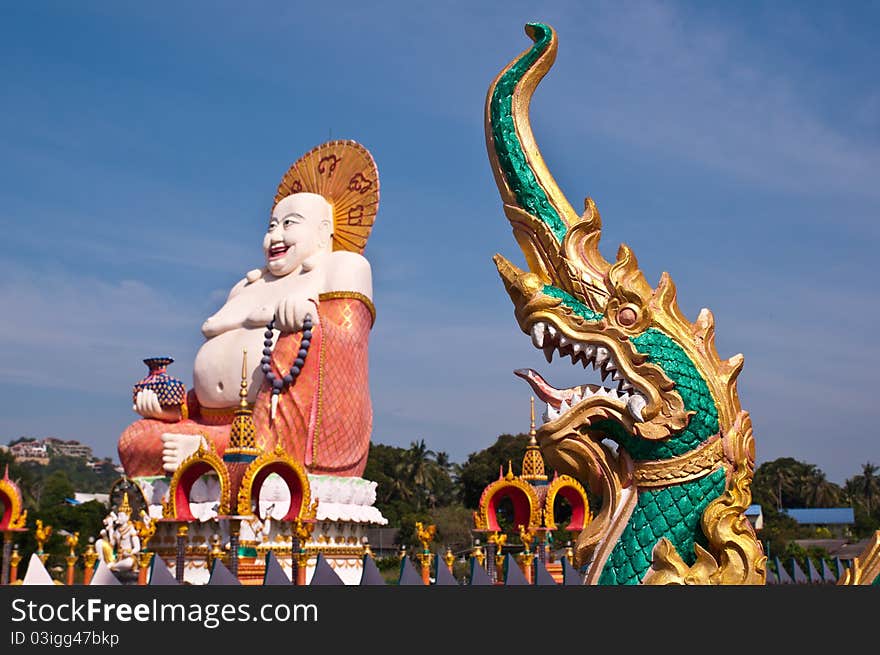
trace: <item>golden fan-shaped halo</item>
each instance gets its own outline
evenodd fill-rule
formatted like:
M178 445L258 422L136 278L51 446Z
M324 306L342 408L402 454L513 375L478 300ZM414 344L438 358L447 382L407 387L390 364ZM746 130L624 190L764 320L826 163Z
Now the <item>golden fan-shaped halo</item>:
M379 184L378 171L372 156L366 148L352 140L334 140L315 147L294 163L283 176L274 199L274 204L293 193L308 192L321 195L332 205L334 221L333 250L346 250L362 254L377 214L379 199Z

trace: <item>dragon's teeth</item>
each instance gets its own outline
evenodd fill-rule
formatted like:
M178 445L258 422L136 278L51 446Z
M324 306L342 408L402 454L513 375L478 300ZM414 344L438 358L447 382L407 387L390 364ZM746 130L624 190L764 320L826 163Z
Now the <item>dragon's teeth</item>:
M620 381L625 379L618 369L614 369L612 376L612 380L616 381ZM611 369L610 365L606 370L611 370Z
M583 345L581 342L575 341L576 342L573 342L572 350L573 348L573 353L578 354L583 350Z
M623 378L618 386L618 389L624 392L628 392L634 388L632 384L628 381Z
M613 359L609 359L605 365L605 368L610 371L616 371L617 367L614 362Z
M591 360L595 357L596 351L596 347L593 345L586 345L584 349L584 354L587 361Z
M533 344L536 348L542 348L543 346L546 329L546 324L542 322L537 322L531 326L531 336Z
M598 346L596 349L595 362L594 366L602 366L608 360L610 353L606 348L602 346Z
M546 328L547 332L551 338L555 339L555 338L557 334L557 329L551 324L547 324Z
M564 335L560 333L558 344L560 348L564 347L570 343L569 339Z
M560 405L559 412L560 415L570 410L570 406L567 400L563 400Z
M644 396L637 392L630 396L627 402L627 408L631 416L638 422L643 422L644 420L642 413L647 404L647 402Z
M543 351L546 359L548 363L552 363L552 357L555 349L552 343L549 343L543 347Z

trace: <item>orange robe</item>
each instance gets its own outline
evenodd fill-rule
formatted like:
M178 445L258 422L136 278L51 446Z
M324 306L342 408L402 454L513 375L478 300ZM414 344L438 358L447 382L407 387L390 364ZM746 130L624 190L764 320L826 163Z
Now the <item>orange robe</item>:
M271 386L264 380L255 402L253 418L257 429L257 444L266 450L274 449L277 442L311 473L345 476L361 476L366 465L372 426L372 410L368 381L368 339L373 320L371 308L355 295L334 294L318 304L319 323L315 326L304 366L293 384L281 393L274 420L270 420ZM222 456L228 444L233 408L223 411L201 409L196 395L191 389L187 397L189 418L178 422L169 422L153 419L141 419L128 426L119 439L118 450L121 463L128 477L166 475L162 463L161 433L204 434ZM274 373L280 378L288 372L297 354L302 337L301 332L280 335L274 348L271 361Z

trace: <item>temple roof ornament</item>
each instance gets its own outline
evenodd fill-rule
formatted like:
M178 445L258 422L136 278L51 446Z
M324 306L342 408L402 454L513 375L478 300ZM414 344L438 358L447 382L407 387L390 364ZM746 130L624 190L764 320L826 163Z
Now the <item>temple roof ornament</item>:
M261 452L256 443L256 429L253 419L253 413L247 401L248 392L247 371L247 350L243 349L242 370L239 396L240 398L239 405L234 412L235 416L231 426L229 444L222 457L225 462L252 462Z
M545 464L536 440L534 397L530 397L530 425L529 440L522 463L522 473L520 477L526 481L539 483L546 482L548 478L545 472Z
M582 484L572 476L555 474L549 483L542 454L536 440L534 405L534 397L530 398L530 426L529 439L522 462L522 473L514 476L510 460L506 474L500 469L498 479L487 485L480 497L479 508L474 514L474 528L479 531L499 532L500 528L497 515L498 504L506 497L512 503L514 513L513 524L517 530L521 526L527 530L537 529L554 530L558 528L554 519L554 504L560 495L572 508L572 518L564 528L571 531L580 531L589 523L592 517L586 492Z

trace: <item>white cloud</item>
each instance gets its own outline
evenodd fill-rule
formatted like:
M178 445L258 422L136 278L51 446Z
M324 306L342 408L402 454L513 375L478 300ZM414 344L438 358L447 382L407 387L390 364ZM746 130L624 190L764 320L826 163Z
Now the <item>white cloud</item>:
M822 117L811 100L824 89L819 79L808 88L798 82L797 62L766 59L768 51L729 24L716 23L685 14L684 10L668 3L641 2L627 5L604 4L587 12L570 11L571 20L557 24L561 44L556 65L535 96L534 122L547 132L545 140L560 143L578 133L578 141L597 133L642 149L711 167L759 187L813 195L830 192L853 193L875 200L880 196L875 175L880 165L880 150L875 143L856 139ZM868 89L848 89L853 96L840 99L857 107L871 107L877 99Z
M0 305L5 309L0 316L0 339L4 344L4 364L0 373L0 381L59 390L67 389L112 394L123 388L127 394L133 384L147 372L141 361L144 357L160 354L176 355L178 359L193 348L200 338L198 331L201 321L182 298L167 296L139 280L108 281L60 270L16 270L4 265L0 277ZM179 372L182 377L190 375L185 363Z

